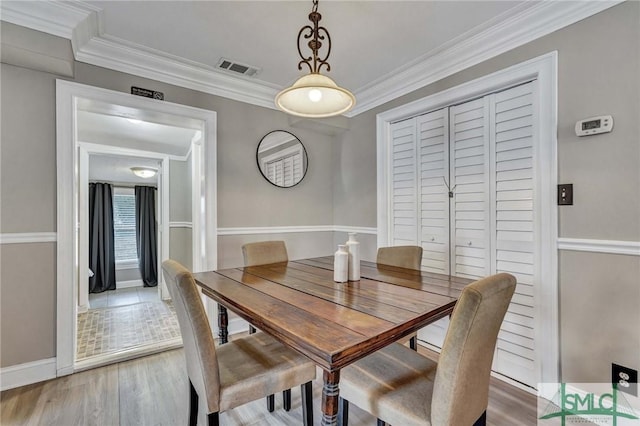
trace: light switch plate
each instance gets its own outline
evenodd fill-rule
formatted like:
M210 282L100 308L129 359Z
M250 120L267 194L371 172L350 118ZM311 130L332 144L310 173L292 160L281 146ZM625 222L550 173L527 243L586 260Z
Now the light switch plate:
M558 184L558 205L573 205L573 184Z

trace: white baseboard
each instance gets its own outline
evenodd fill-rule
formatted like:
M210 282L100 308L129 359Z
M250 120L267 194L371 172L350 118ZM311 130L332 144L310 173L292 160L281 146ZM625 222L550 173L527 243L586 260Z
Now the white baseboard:
M21 364L0 369L0 390L3 391L51 379L56 377L56 358L45 359Z
M116 289L120 289L138 287L143 287L143 281L139 279L136 280L122 281L120 281L116 282Z
M229 335L237 334L238 333L247 332L249 328L249 324L243 319L238 317L236 318L229 319L228 330Z

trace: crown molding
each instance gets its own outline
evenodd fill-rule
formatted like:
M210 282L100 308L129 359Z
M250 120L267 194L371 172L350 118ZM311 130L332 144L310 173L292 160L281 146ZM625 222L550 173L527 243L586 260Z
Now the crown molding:
M197 63L107 35L97 35L92 37L79 48L74 51L75 56L78 61L160 81L171 84L267 108L276 109L274 99L279 89L277 86L257 81L250 81L246 79L232 76Z
M103 15L101 9L80 1L73 2L45 1L1 2L2 20L58 36L70 39L76 60L82 62L139 76L271 109L277 109L274 103L274 97L281 88L265 82L228 75L205 65L187 60L104 34ZM356 92L357 104L346 116L353 117L458 72L621 3L623 0L602 1L541 1L532 5L528 2L466 33L452 41L360 89Z
M4 21L71 40L74 32L79 23L85 20L92 14L97 14L100 9L83 2L66 3L55 1L18 1L6 2L0 3L1 9L1 13L0 17Z
M611 0L609 1L549 1L539 2L532 6L524 4L513 15L499 21L493 20L490 26L477 28L456 39L436 52L431 52L419 60L414 62L379 79L356 92L357 102L355 108L345 115L352 117L482 62L598 13L622 2L624 0Z

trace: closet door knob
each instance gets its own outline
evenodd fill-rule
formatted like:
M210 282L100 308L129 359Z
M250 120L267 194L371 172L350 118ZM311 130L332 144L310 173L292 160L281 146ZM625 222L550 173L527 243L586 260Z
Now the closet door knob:
M432 242L435 241L435 237L431 237L431 240Z
M472 241L469 241L468 244L468 246L472 246Z

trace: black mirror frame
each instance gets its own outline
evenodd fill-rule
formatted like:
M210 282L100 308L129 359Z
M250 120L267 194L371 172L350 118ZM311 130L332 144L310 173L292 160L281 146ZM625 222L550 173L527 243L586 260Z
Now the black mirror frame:
M309 165L308 156L306 148L300 139L294 134L288 131L284 130L280 130L276 129L269 132L262 137L259 142L256 149L256 162L258 169L265 180L275 187L280 188L286 189L295 187L303 181L308 171ZM278 185L270 180L265 174L262 169L260 165L259 158L259 149L261 144L265 138L275 132L284 132L289 134L295 138L301 146L304 156L304 162L306 166L303 171L302 176L299 181L294 184L290 186L282 186Z

